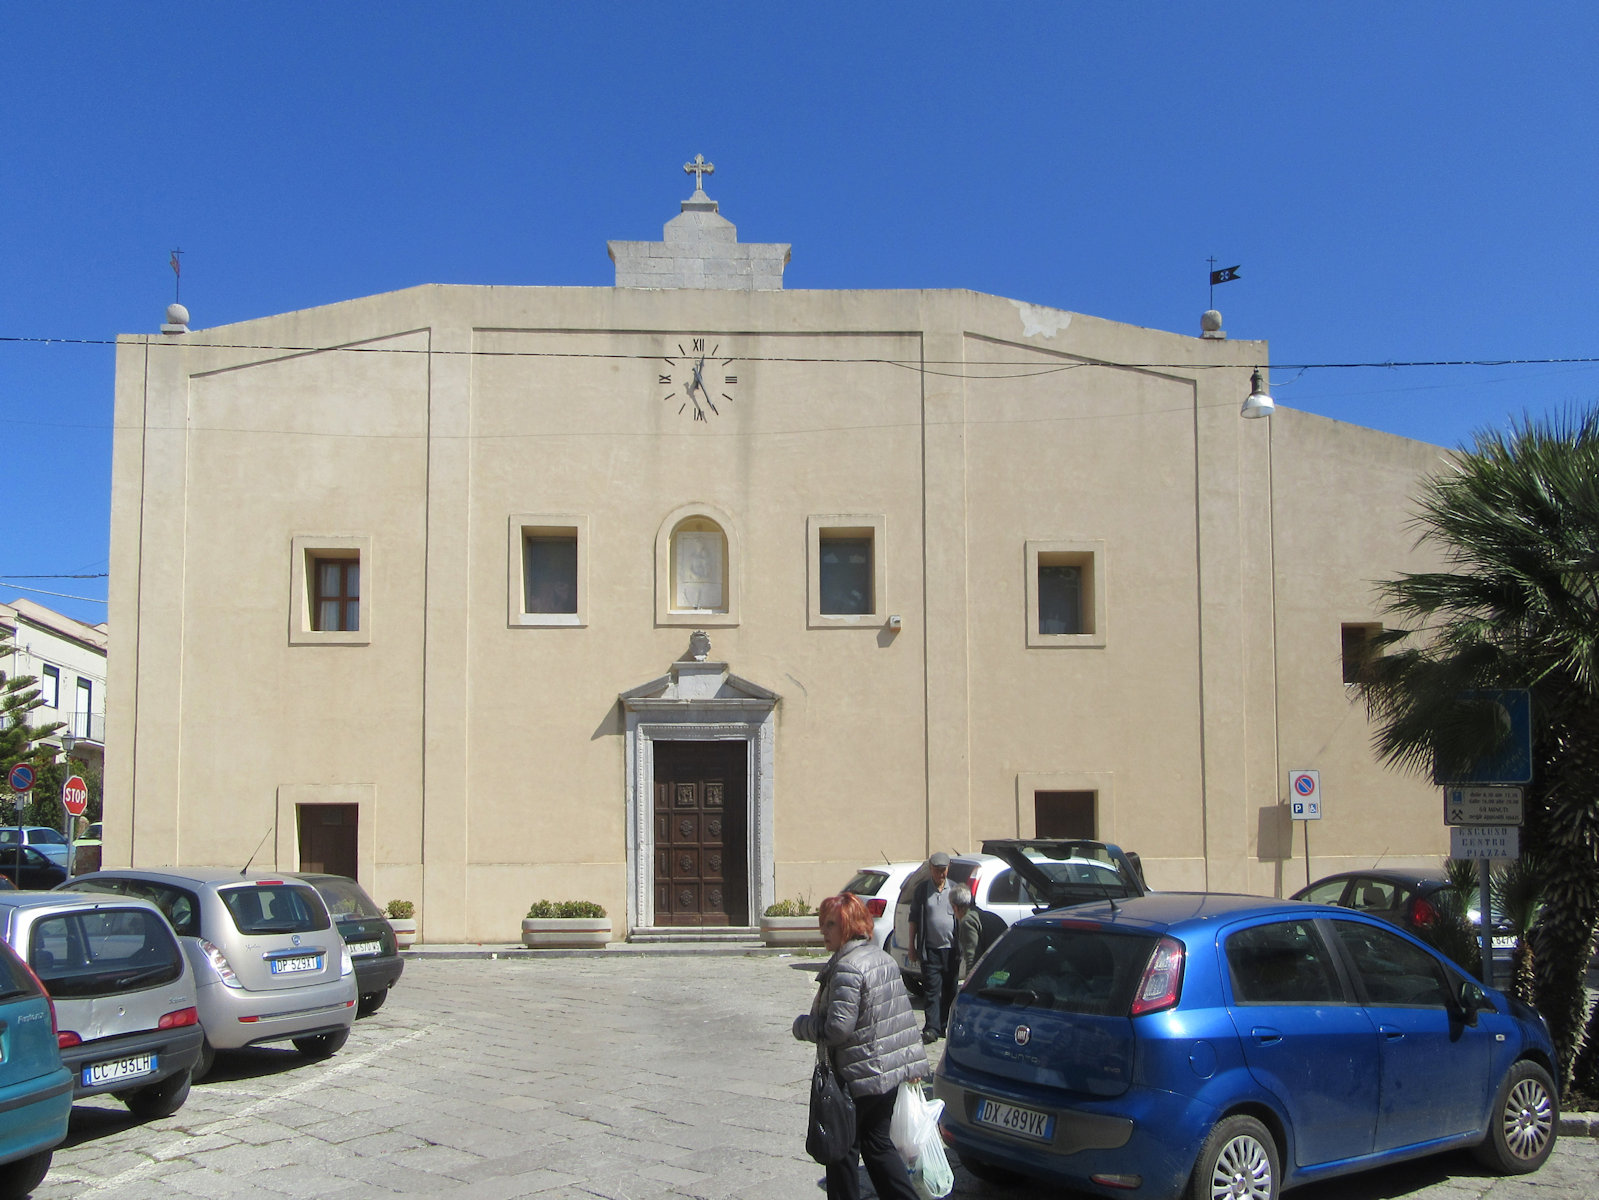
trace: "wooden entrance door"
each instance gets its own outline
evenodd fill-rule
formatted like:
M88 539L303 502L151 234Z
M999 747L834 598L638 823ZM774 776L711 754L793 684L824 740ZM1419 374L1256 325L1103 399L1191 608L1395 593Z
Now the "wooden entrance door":
M660 741L654 742L654 924L661 926L747 926L750 922L748 907L746 788L746 743L741 740L708 742Z
M299 846L300 871L319 872L356 877L358 859L357 854L358 806L353 804L303 804L298 806Z

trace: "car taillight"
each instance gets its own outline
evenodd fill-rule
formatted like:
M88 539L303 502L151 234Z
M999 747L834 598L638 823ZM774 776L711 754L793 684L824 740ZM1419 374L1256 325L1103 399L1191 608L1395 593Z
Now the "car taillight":
M242 985L220 948L207 940L201 940L199 944L208 961L224 985L233 988L240 988Z
M974 871L965 882L965 885L969 890L975 902L977 896L980 878L980 872Z
M197 1008L190 1007L163 1014L158 1023L158 1028L165 1029L184 1027L198 1024L198 1017Z
M1418 898L1411 903L1411 923L1418 928L1425 928L1433 924L1438 918L1439 912L1431 903L1424 899Z
M866 906L869 913L874 919L882 917L886 911L886 898L878 897L867 899Z
M59 1048L63 1049L79 1045L83 1042L80 1035L72 1031L59 1031L56 1036Z
M1131 1016L1144 1015L1161 1011L1175 1006L1179 999L1186 951L1181 943L1169 937L1163 937L1157 944L1137 988L1130 1012Z

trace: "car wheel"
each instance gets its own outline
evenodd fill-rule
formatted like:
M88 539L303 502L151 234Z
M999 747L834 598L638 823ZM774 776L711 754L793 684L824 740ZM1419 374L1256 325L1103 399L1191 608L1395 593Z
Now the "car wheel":
M984 1182L1002 1185L1012 1185L1024 1182L1026 1177L1020 1173L997 1165L965 1151L956 1151L959 1161L970 1174Z
M1536 1063L1523 1060L1514 1063L1497 1091L1487 1137L1474 1148L1474 1155L1482 1164L1501 1174L1522 1174L1537 1170L1549 1156L1555 1143L1559 1112L1554 1084L1548 1072Z
M118 1095L134 1115L144 1120L150 1120L171 1116L183 1106L189 1094L191 1083L191 1072L181 1072L155 1084Z
M190 1082L198 1082L207 1076L215 1066L216 1050L206 1038L202 1042L199 1055L190 1072Z
M381 1008L387 999L388 989L386 988L381 990L364 994L360 996L358 1004L357 1015L362 1017L372 1014Z
M308 1058L319 1060L332 1056L345 1044L349 1036L349 1030L340 1030L335 1032L292 1039L294 1047Z
M1281 1187L1279 1157L1275 1139L1260 1121L1248 1116L1232 1116L1214 1126L1200 1151L1189 1186L1189 1200L1233 1200L1244 1197L1254 1200L1277 1200Z
M45 1150L0 1167L0 1200L20 1200L28 1195L44 1180L51 1164L53 1151Z

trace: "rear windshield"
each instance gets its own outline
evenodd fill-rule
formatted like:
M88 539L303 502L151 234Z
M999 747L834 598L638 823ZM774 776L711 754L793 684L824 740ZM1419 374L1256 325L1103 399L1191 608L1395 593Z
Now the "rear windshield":
M334 919L342 921L378 918L383 915L375 904L354 880L344 878L318 879L315 885Z
M871 897L877 895L887 880L887 876L878 872L863 871L857 874L846 886L843 891L865 897Z
M182 955L170 929L160 916L140 907L70 913L43 919L34 924L29 943L29 963L54 998L82 998L115 994L170 983L182 974Z
M989 999L1090 1015L1126 1015L1157 939L1149 935L1114 933L1092 928L1046 925L1012 928L991 949L966 987Z
M306 932L331 928L326 908L310 885L281 882L238 886L222 890L220 896L239 932L243 934L272 934Z

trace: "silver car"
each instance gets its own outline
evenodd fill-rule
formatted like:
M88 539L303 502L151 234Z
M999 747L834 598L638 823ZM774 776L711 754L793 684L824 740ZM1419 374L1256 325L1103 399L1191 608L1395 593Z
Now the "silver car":
M0 936L26 961L53 999L61 1060L73 1073L75 1098L111 1092L136 1115L148 1119L172 1115L185 1103L203 1039L198 1015L194 973L167 920L155 905L136 898L25 891L0 893Z
M216 1052L287 1040L307 1057L324 1058L336 1053L347 1040L356 1012L357 992L353 963L321 897L308 883L287 876L242 872L229 868L123 868L75 877L64 889L138 896L153 901L172 923L194 969L204 1041L193 1077L200 1079L210 1070Z

